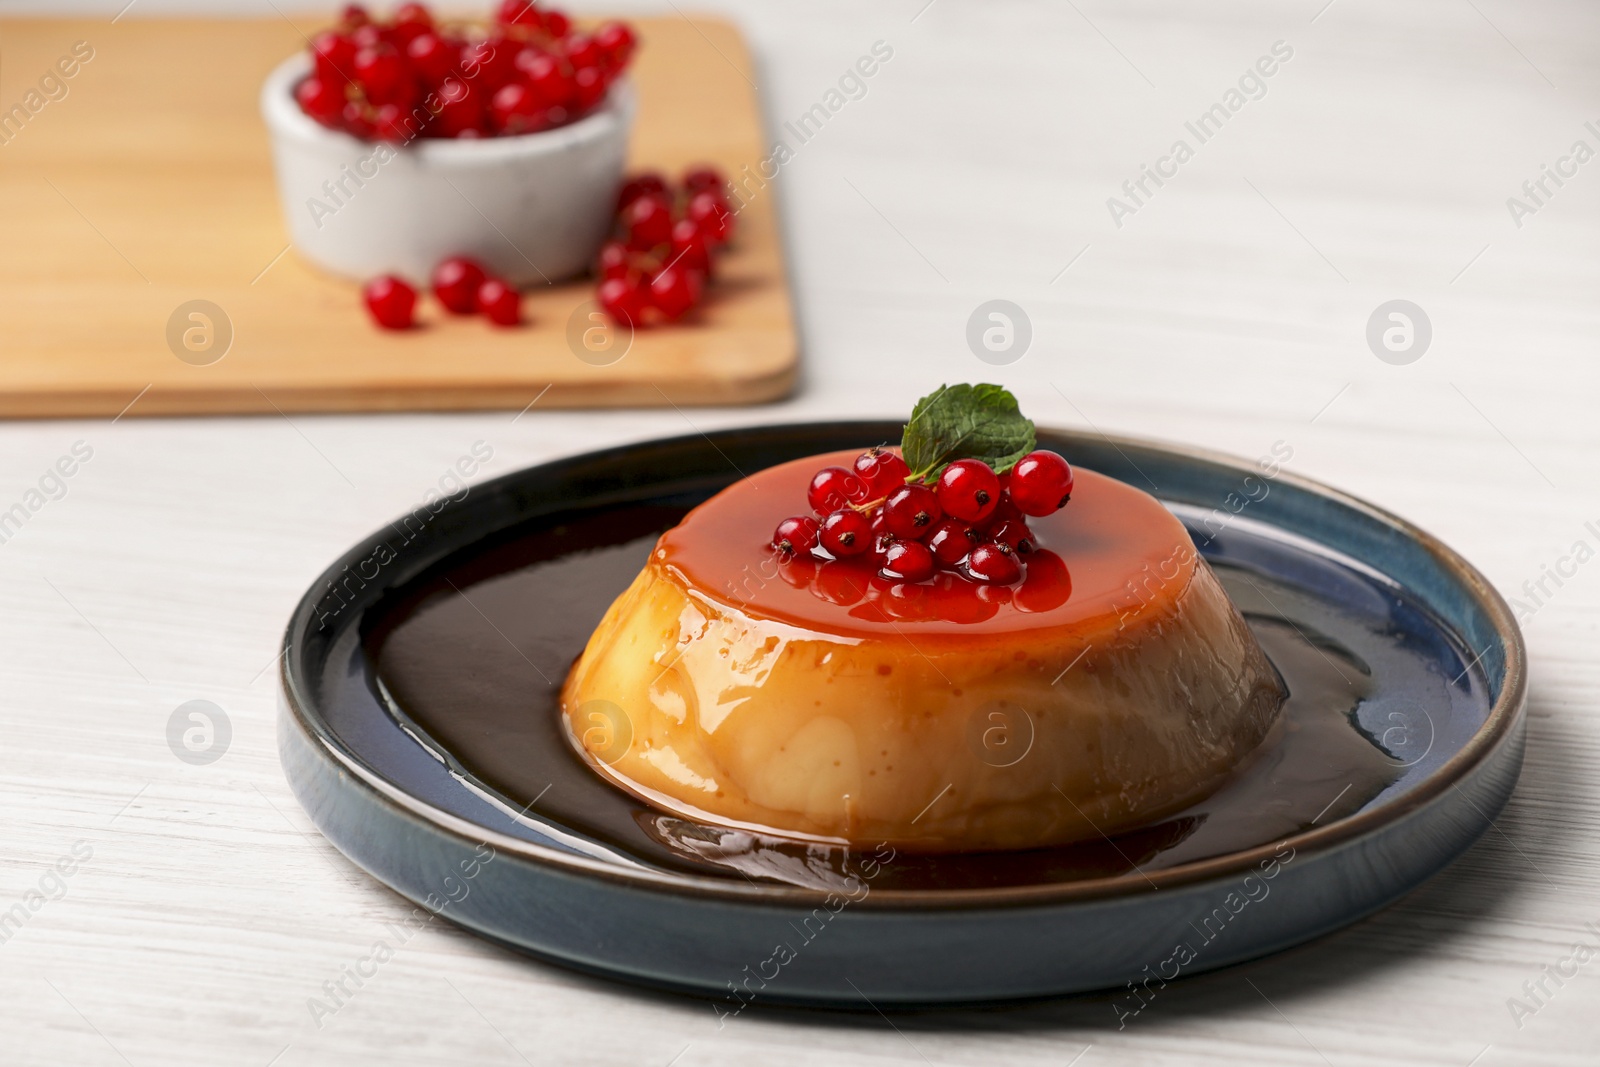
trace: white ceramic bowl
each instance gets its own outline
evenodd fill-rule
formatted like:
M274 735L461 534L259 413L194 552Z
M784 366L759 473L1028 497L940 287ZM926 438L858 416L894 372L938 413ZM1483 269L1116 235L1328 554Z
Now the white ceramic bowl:
M304 258L332 273L359 280L391 272L424 284L439 261L452 255L470 255L515 285L561 280L590 267L612 219L635 107L630 85L619 81L599 110L568 126L533 134L475 140L419 139L403 147L375 144L324 127L303 113L292 96L295 85L310 73L310 57L300 53L279 65L262 86L261 109L270 133L280 198L294 246Z

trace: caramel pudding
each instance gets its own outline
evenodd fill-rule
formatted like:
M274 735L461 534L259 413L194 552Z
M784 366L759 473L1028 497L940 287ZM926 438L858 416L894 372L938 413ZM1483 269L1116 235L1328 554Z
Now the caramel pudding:
M849 464L852 452L773 466L720 492L662 535L643 570L606 613L562 687L562 707L570 740L601 776L656 807L700 821L831 842L891 844L914 851L973 851L1041 848L1117 833L1178 812L1213 792L1268 733L1286 695L1275 671L1180 522L1153 497L1114 479L1080 469L1069 508L1028 521L1034 538L1024 580L1014 586L985 585L949 572L917 586L885 580L869 562L786 557L770 546L775 509L804 496L811 474L823 463Z

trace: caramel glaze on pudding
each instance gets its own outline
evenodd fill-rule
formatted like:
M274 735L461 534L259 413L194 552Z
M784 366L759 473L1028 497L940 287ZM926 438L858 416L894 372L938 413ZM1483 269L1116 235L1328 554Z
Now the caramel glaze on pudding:
M600 774L659 808L703 821L813 839L931 851L1026 849L1058 845L1132 828L1181 810L1211 793L1264 738L1286 696L1276 673L1179 521L1151 496L1115 480L1080 468L1070 505L1051 516L1028 520L1038 546L1015 587L981 586L949 573L918 587L878 579L865 561L782 560L769 545L772 529L822 464L850 465L852 451L782 464L735 484L695 509L661 537L644 570L610 607L566 681L561 700L570 739Z

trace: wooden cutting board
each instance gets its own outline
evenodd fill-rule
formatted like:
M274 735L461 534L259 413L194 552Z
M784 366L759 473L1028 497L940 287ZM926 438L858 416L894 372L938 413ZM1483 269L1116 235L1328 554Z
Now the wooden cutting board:
M0 118L17 103L28 117L0 122L0 197L6 208L0 247L0 416L133 416L242 412L521 408L540 395L539 406L618 406L760 402L782 396L795 382L798 352L770 188L756 191L740 214L738 244L719 262L719 280L694 323L637 332L622 359L605 366L578 358L568 339L569 318L594 292L587 280L529 293L524 328L498 331L479 318L449 319L424 300L421 328L401 334L375 330L360 304L357 285L320 274L290 249L274 186L267 134L256 104L262 79L326 20L305 15L264 20L0 20ZM678 170L701 160L717 164L736 179L764 156L750 57L737 30L713 19L634 19L642 43L633 72L640 104L630 148L630 166ZM206 352L180 360L168 339L170 321L203 351L205 322L175 311L197 299L221 308L232 342L214 363Z

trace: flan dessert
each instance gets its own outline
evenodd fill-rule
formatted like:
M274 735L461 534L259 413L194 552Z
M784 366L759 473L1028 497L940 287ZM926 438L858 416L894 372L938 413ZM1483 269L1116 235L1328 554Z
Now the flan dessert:
M1088 469L1069 473L1071 506L1043 515L988 516L977 541L1014 520L1013 543L986 541L1010 568L997 581L973 563L976 546L956 565L930 574L896 572L892 549L906 539L879 530L869 551L828 539L825 519L808 551L773 533L773 518L823 480L817 469L850 471L855 451L790 462L758 472L713 496L661 536L642 572L610 607L566 680L561 699L570 739L599 775L660 809L701 821L801 838L932 852L1042 848L1114 834L1182 810L1214 791L1265 738L1285 697L1278 675L1179 521L1151 495ZM1019 466L1013 496L1024 499Z

